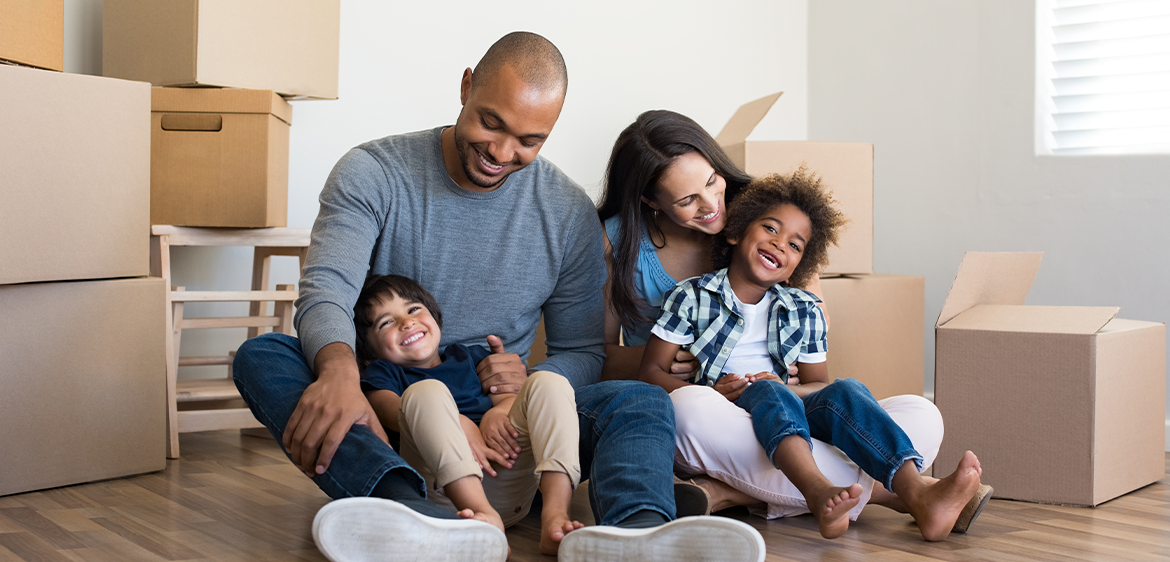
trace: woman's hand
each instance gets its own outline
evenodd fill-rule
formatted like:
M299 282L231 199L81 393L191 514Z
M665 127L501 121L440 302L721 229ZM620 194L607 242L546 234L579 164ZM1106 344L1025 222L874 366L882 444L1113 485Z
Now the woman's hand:
M510 469L521 450L517 439L519 435L510 421L509 415L512 401L496 405L483 415L479 427L479 431L487 447L505 460L503 461L495 461Z
M699 368L699 364L696 358L689 352L680 347L676 353L670 368L670 375L679 380L689 381L693 379Z
M738 399L749 383L748 379L744 376L728 373L720 378L712 388L724 396L729 401L733 402Z
M486 445L479 428L470 419L463 415L459 415L459 420L475 460L484 471L493 477L497 476L496 472L491 466L490 462L495 462L502 465L506 465L509 462L499 453L493 450Z

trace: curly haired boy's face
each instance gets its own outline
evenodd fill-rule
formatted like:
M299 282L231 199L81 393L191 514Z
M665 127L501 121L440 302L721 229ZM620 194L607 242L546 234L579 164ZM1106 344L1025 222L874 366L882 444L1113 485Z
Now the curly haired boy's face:
M373 355L379 359L404 367L431 368L441 363L438 349L441 333L437 323L428 309L420 303L403 299L396 294L388 298L384 297L373 303L371 315L372 321L366 337Z
M748 225L743 234L736 240L728 240L734 247L730 268L732 277L765 289L789 279L800 262L807 243L811 238L811 222L808 216L794 205L786 203L772 208Z
M726 223L724 197L726 189L726 182L700 153L692 152L680 156L662 172L653 200L643 197L644 202L680 226L713 235L722 231Z

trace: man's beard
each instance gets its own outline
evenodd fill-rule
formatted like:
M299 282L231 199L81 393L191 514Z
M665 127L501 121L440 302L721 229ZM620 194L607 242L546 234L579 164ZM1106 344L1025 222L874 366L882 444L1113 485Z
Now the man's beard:
M460 134L456 126L453 134L461 166L468 180L478 187L486 189L497 187L505 180L510 173L494 181L486 178L473 168L472 162L470 160L476 152L466 141Z

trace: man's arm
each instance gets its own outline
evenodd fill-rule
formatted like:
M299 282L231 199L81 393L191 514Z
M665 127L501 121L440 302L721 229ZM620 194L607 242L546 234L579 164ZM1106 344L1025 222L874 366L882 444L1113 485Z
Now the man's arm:
M354 424L365 425L386 442L386 436L373 410L361 391L359 371L353 352L355 333L352 318L352 309L369 266L369 260L380 230L380 217L389 203L382 200L386 178L381 166L362 150L354 149L345 155L334 168L321 195L321 209L313 228L310 245L301 280L295 320L302 349L317 378L305 391L285 428L283 443L294 463L308 475L324 473L343 438Z
M548 353L548 358L533 369L557 372L567 378L574 388L579 388L599 381L601 369L605 358L604 323L604 305L602 290L606 276L601 225L591 205L577 211L566 246L566 251L554 290L543 306Z

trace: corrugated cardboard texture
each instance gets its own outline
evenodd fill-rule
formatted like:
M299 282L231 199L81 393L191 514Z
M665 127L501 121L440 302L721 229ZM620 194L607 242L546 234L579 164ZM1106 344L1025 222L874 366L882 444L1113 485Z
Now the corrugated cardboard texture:
M0 395L0 448L8 452L0 482L0 495L80 483L165 469L165 434L164 281L155 277L106 281L53 283L0 286L0 353L5 390Z
M1042 252L966 252L957 273L936 325L940 327L965 310L980 304L1003 305L1023 305L1040 265L1043 256Z
M778 92L745 104L740 107L716 137L716 141L722 146L729 146L744 142L757 125L761 122L775 102L780 98L783 92Z
M1021 306L1040 263L1040 254L966 254L936 329L935 400L947 424L947 434L935 464L945 471L956 465L965 449L977 452L983 468L983 481L994 486L996 497L1055 504L1096 505L1164 477L1165 328L1163 324L1114 319L1117 307L1055 307Z
M0 284L63 280L145 276L149 269L149 125L150 89L148 84L0 65L0 168L3 172L0 189Z
M0 0L0 59L51 70L63 71L64 19L64 0Z
M1093 464L1096 468L1093 503L1098 504L1145 485L1164 478L1165 408L1165 324L1115 319L1103 328L1097 337L1097 350L1095 442Z
M828 366L830 376L834 378L855 378L864 383L878 399L901 394L922 394L924 382L924 277L874 274L865 276L822 279L821 284L830 315Z
M151 127L151 223L212 227L274 227L287 225L289 125L292 107L271 91L207 89L155 88ZM184 130L164 123L182 123L184 117L218 117L219 129Z
M337 99L338 56L340 9L340 0L171 0L165 3L154 0L106 0L104 11L103 44L103 71L106 75L148 81L157 86L182 86L197 85L274 90L283 95L327 99Z

